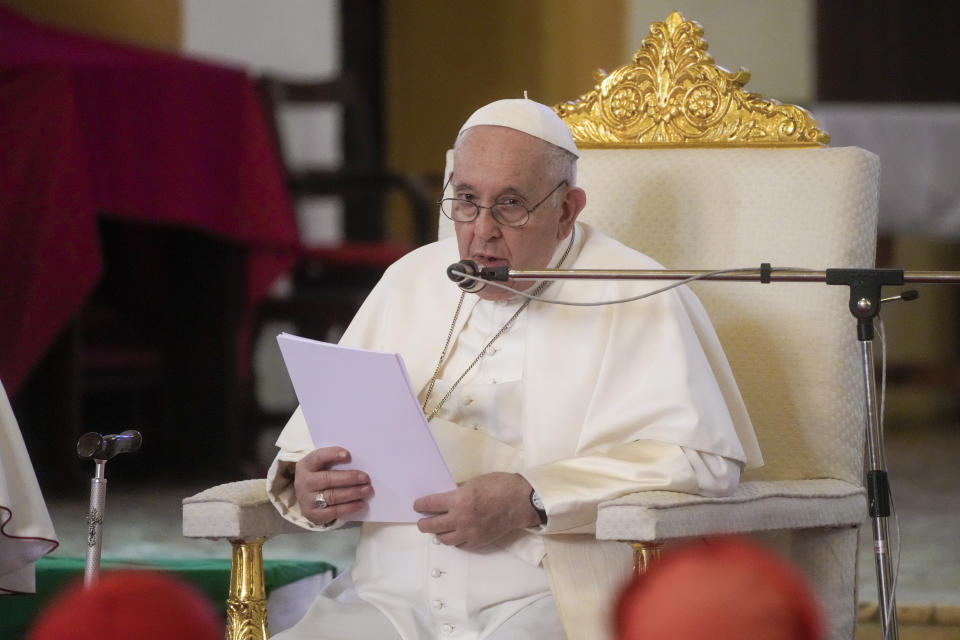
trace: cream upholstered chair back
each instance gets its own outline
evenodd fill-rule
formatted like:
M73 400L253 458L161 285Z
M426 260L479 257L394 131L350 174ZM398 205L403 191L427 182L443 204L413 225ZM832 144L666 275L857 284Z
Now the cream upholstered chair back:
M766 149L762 148L700 148L692 149L584 149L578 179L588 195L588 204L580 218L673 269L719 269L770 265L822 270L828 267L872 267L874 259L879 163L874 155L859 148ZM766 466L748 473L744 479L834 478L857 484L861 483L865 404L855 322L848 309L848 289L817 283L706 282L691 285L707 309L723 345L757 433Z

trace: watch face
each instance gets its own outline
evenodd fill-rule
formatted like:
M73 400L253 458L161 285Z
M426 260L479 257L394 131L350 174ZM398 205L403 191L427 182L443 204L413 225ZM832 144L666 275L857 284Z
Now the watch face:
M530 500L532 504L536 510L541 511L545 510L543 502L538 493L534 490L531 494Z

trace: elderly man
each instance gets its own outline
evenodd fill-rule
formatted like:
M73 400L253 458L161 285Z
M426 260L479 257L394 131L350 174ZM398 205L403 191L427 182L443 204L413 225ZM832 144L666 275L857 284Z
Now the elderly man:
M365 523L353 567L328 586L301 622L278 638L530 638L604 638L614 592L629 566L627 545L597 542L592 534L598 503L633 491L663 489L718 495L732 491L744 466L760 462L755 437L715 336L696 298L684 289L623 305L580 307L549 304L549 300L593 302L622 298L655 288L649 284L521 281L507 283L538 298L533 302L493 285L467 294L448 281L443 269L460 258L487 267L539 268L660 268L654 261L577 222L587 196L575 183L578 151L566 126L548 107L526 99L497 101L478 110L466 121L456 141L450 191L440 208L455 224L456 237L420 248L390 267L346 331L341 344L402 354L435 437L459 487L451 492L420 497L412 506L424 516L417 524ZM378 488L363 471L337 469L351 454L339 447L314 449L299 409L278 439L280 451L267 477L270 496L283 516L309 529L329 529L349 519ZM370 402L376 402L376 389L366 389Z

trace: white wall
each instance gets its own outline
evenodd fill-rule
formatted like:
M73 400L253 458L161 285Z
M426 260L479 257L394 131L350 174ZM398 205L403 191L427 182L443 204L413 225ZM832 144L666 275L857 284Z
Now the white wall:
M207 56L247 67L256 73L265 71L295 76L324 78L336 75L340 70L339 15L339 0L183 0L183 50L191 54Z
M625 60L629 60L648 34L651 23L664 20L672 11L679 11L687 20L695 20L704 27L704 39L709 46L708 52L719 66L735 72L742 66L752 73L746 89L783 102L807 105L815 99L815 8L813 0L628 0Z
M339 75L341 68L339 30L339 0L183 0L183 49L185 53L245 68L253 75L266 73L290 78L309 79L327 79ZM287 165L296 168L310 167L332 169L342 165L343 159L340 137L342 114L338 105L329 104L309 107L287 107L280 113L278 126L284 142L284 159ZM301 236L305 244L314 246L336 244L342 239L342 205L338 198L307 198L297 203L297 215Z

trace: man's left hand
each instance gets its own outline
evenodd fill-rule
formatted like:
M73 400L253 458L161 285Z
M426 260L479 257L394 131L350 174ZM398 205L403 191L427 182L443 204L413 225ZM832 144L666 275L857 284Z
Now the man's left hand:
M425 533L433 533L444 544L456 546L466 550L479 549L493 542L503 535L516 529L540 525L540 518L530 502L531 485L520 474L497 472L478 476L463 483L454 491L426 496L416 500L413 506L416 511L427 514L436 514L418 521L418 528Z

